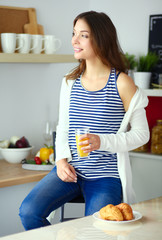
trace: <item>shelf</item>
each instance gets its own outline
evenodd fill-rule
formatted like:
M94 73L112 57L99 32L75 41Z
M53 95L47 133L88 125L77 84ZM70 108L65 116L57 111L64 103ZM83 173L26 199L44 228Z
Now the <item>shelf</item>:
M149 96L153 96L158 97L158 96L162 97L162 89L149 89L145 90L145 91L148 97Z
M28 54L12 53L14 54L0 53L0 62L3 63L69 63L76 62L76 60L73 55L67 55L45 54L31 54L33 53Z
M130 153L129 151L129 156L134 157L139 157L149 159L155 159L162 160L162 155L158 155L150 153L146 153L136 152L131 151Z

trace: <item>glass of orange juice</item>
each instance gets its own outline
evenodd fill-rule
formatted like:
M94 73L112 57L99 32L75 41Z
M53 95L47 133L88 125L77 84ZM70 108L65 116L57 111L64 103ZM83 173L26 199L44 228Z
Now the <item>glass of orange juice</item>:
M88 133L89 133L89 128L82 128L78 129L75 129L75 133L76 141L78 156L80 158L84 157L88 157L89 153L85 153L81 148L85 146L87 146L90 144L83 145L79 145L79 143L83 141L88 140L88 138L85 138L81 140L79 140L80 136L85 134Z

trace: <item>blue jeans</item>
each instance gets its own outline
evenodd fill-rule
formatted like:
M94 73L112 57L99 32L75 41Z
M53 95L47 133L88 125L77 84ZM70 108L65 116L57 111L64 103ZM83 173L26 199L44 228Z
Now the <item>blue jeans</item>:
M90 215L99 210L104 206L110 203L116 205L121 203L122 195L122 191L120 179L112 178L102 178L95 180L86 180L78 177L77 183L69 182L64 182L57 176L56 167L37 184L24 200L21 205L19 214L23 225L26 231L28 230L45 226L50 225L49 221L46 219L51 212L61 206L65 203L71 200L81 194L84 196L85 202L85 216Z

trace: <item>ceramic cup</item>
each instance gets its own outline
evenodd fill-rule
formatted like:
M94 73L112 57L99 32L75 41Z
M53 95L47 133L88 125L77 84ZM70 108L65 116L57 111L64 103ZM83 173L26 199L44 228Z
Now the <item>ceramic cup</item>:
M37 34L35 35L31 35L31 49L32 47L31 53L38 54L39 54L43 51L44 51L43 45L44 37L41 35L37 35Z
M28 53L36 47L34 45L31 49L31 36L32 35L23 33L21 34L17 34L18 38L16 42L17 43L16 45L18 48L23 40L23 47L18 50L19 53L27 54Z
M19 37L15 34L17 33L1 33L1 43L2 51L5 53L13 53L17 50L18 50L23 47L23 40L21 40L21 42L19 46L20 47L16 47L16 41Z
M54 54L61 46L61 40L57 38L53 35L45 35L44 38L44 48L45 54Z

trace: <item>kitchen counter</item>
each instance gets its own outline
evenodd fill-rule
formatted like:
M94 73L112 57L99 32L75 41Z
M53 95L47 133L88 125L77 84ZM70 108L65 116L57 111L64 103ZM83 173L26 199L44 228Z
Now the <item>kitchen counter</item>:
M161 240L162 238L162 202L162 197L161 197L145 201L132 205L133 210L142 213L142 219L131 223L122 224L118 222L114 223L103 222L99 220L94 219L93 216L84 217L82 218L46 227L28 231L4 237L1 238L1 240L19 240L21 239L26 240L30 239L49 240L64 240L62 239L71 240L97 240L101 239L118 240L130 240L134 239L143 240L153 240L151 239Z
M0 237L16 233L21 232L24 230L19 217L19 208L23 200L26 196L43 177L47 175L49 171L44 171L26 170L22 168L22 164L11 164L4 160L0 160L0 203L1 201L0 208Z
M22 165L20 164L11 164L4 160L0 160L0 188L16 185L33 182L36 182L40 180L46 175L47 175L48 171L38 171L28 170L22 169Z

